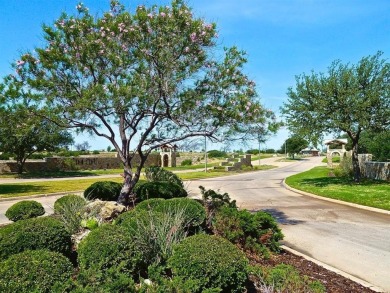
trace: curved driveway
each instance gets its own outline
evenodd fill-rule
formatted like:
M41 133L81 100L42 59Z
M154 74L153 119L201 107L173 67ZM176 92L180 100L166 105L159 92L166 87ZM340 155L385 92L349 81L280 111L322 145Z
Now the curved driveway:
M303 161L286 165L277 169L256 172L226 177L214 178L192 181L188 186L192 196L199 196L198 185L223 192L228 192L231 198L237 200L238 206L252 211L265 210L274 215L280 223L285 236L284 244L313 258L359 278L390 292L390 215L373 212L322 200L295 193L284 188L282 182L285 177L301 172L321 164L321 158L313 157Z

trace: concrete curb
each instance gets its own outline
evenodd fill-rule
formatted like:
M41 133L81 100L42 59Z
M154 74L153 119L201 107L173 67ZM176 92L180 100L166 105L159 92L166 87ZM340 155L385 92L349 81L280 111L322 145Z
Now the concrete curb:
M376 292L385 292L383 289L368 282L349 274L336 268L317 260L306 255L287 246L281 244L281 248L295 255L300 256L307 260L312 262L326 269L342 276L355 282Z
M284 187L289 190L299 194L312 197L321 200L348 206L356 208L373 212L385 214L390 215L390 211L385 210L377 208L365 206L353 203L351 203L339 200L328 198L316 195L303 191L293 188L286 184L285 179L284 179L282 183L283 187Z

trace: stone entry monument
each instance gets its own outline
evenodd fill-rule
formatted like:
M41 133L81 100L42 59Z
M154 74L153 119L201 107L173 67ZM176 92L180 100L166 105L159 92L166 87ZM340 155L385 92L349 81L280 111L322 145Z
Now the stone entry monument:
M166 144L162 146L161 147L160 153L161 159L161 167L176 167L176 153L177 147L176 145L172 145Z
M328 140L324 141L324 143L327 147L327 161L328 167L333 167L333 163L332 159L333 155L337 153L340 157L340 162L343 158L347 151L346 152L345 146L347 143L348 142L347 139L331 139L333 140ZM340 148L331 148L331 146L335 146L334 145L340 146Z

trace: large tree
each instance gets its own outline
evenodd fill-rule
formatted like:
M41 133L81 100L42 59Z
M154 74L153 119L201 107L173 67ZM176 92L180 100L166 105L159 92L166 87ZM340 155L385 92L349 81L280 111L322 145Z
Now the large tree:
M71 134L57 125L39 115L39 111L33 97L34 95L30 91L26 91L17 84L13 82L13 79L6 78L0 86L0 151L11 153L13 154L18 166L18 173L21 174L24 169L25 161L34 153L46 150L49 151L54 151L73 142Z
M374 133L389 129L390 123L390 64L381 58L383 53L379 52L373 56L363 57L356 65L350 64L342 64L340 60L333 62L329 68L327 74L313 72L309 75L303 74L296 77L296 87L288 89L288 101L284 105L282 110L291 131L309 138L320 138L323 133L346 133L352 142L352 159L355 181L360 181L360 169L358 161L358 144L363 131Z
M101 16L94 16L81 4L77 6L78 14L74 16L63 15L51 26L43 26L46 45L22 56L16 64L18 74L16 78L25 82L41 95L40 102L47 107L50 118L57 123L87 131L109 140L118 153L124 165L124 185L117 202L127 203L148 155L166 143L175 143L191 137L204 136L214 139L231 137L235 134L250 135L249 125L265 121L265 110L260 103L255 90L255 83L244 74L243 69L246 62L245 54L234 47L220 50L216 46L217 34L216 25L193 16L190 8L181 0L174 0L170 6L158 7L138 6L135 11L128 11L116 1L111 1L110 10ZM134 171L133 159L136 154L140 157L140 163Z
M281 147L280 151L283 152L285 151L294 159L296 153L298 153L303 149L308 147L308 141L301 137L294 135L286 140Z

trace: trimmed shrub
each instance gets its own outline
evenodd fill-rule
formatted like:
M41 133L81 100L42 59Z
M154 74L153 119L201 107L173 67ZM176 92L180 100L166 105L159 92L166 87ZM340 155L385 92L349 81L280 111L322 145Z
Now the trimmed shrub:
M78 258L80 270L84 271L93 272L104 277L105 272L111 269L112 274L121 273L129 275L135 275L138 262L139 262L139 256L135 250L135 246L130 233L120 226L106 224L108 225L103 225L89 233L87 237L80 242L78 250Z
M197 227L203 224L205 220L206 216L205 210L201 204L194 199L186 198L174 198L169 200L157 199L152 199L146 200L142 202L136 206L136 210L151 210L163 213L181 211L179 212L183 212L183 217L184 223L186 227Z
M175 246L172 257L168 260L168 264L171 268L174 276L182 277L184 279L191 279L197 281L197 286L193 288L193 292L201 292L205 289L219 288L223 292L243 292L245 282L247 279L247 274L246 270L248 263L246 256L236 247L228 241L220 237L203 234L199 234L187 238Z
M71 235L66 231L64 226L60 220L50 217L42 217L40 218L36 218L19 221L9 225L0 228L0 259L5 259L11 255L19 253L26 250L31 250L46 249L68 255L71 253Z
M188 159L184 160L181 162L181 166L188 166L192 165L192 160L191 159Z
M7 210L5 214L8 219L15 222L21 220L29 219L30 218L34 218L42 215L46 212L45 211L41 203L31 200L24 200L26 201L21 201L14 204L10 207Z
M145 173L146 177L149 182L160 181L165 181L177 184L178 185L183 188L184 188L183 182L177 175L170 171L169 171L157 166L151 166L153 167L149 167L145 168Z
M15 155L7 153L3 153L1 154L0 155L0 160L9 160L11 156L12 157Z
M225 238L233 243L238 244L245 249L257 252L262 252L267 254L265 247L273 251L279 251L279 240L283 239L283 235L274 218L269 214L263 211L259 211L255 213L251 213L246 210L237 210L236 208L222 207L217 213L213 222L213 229L216 234Z
M89 200L98 199L105 201L116 201L120 193L122 186L122 184L116 182L108 181L101 181L99 182L95 182L84 191L84 197Z
M174 183L166 181L154 181L152 182L147 182L139 186L135 191L137 196L141 201L152 198L162 198L167 199L179 197L186 197L187 193L184 188Z
M64 256L62 254L46 250L38 250L34 251L28 250L10 257L6 260L0 263L0 292L13 292L54 292L56 287L70 279L73 269L71 262Z

